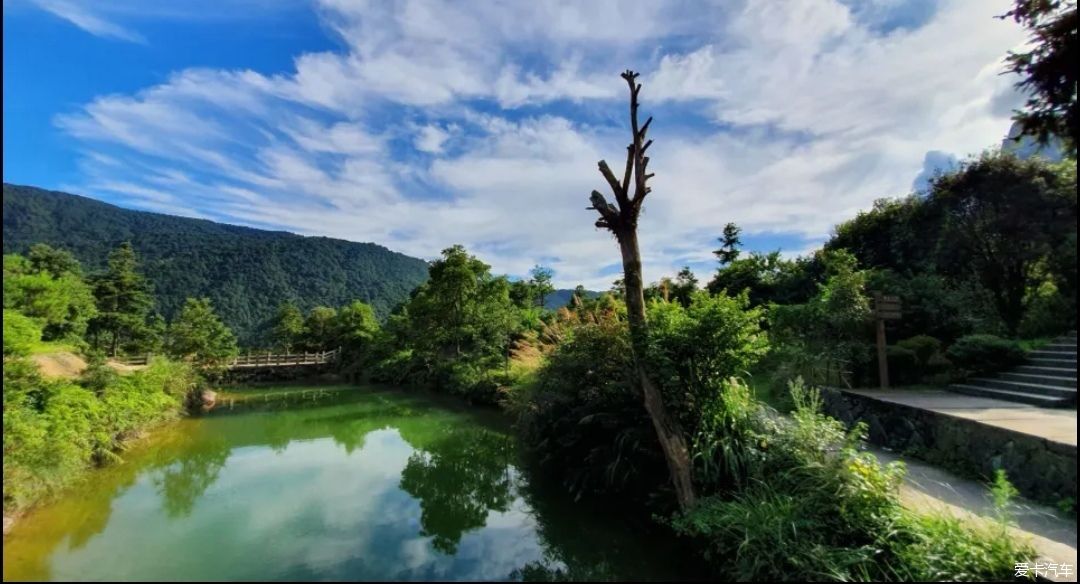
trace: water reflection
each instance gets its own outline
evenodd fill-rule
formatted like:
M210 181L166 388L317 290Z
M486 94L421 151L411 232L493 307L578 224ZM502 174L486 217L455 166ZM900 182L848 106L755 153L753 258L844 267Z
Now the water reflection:
M450 432L441 440L411 454L401 476L400 487L420 502L422 535L433 536L433 547L446 554L455 554L463 533L484 526L491 511L507 513L514 493L513 485L515 473L511 471L511 443L508 437L480 429L461 429Z
M646 538L638 538L609 517L598 517L535 485L517 469L515 444L502 427L479 415L416 395L393 392L351 392L320 404L240 415L218 415L184 421L130 452L125 463L97 471L71 494L18 523L4 544L4 579L112 580L259 579L288 580L329 579L484 580L512 578L679 578Z

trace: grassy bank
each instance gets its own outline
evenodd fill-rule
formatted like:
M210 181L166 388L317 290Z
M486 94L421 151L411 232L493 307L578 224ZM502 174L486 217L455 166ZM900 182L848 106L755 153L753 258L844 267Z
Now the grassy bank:
M74 481L90 468L118 459L126 443L155 425L181 415L187 395L197 386L198 376L189 365L162 359L156 361L145 370L120 375L103 364L92 365L79 379L44 379L31 360L20 357L8 357L4 364L4 436L3 481L5 514L18 512L46 498Z

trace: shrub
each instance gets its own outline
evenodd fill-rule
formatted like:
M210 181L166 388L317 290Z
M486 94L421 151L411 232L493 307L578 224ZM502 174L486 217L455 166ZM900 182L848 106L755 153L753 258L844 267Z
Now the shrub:
M921 379L923 369L915 352L909 349L894 345L886 346L886 354L890 383L897 385L904 385L916 383Z
M941 341L934 337L927 335L917 335L896 343L898 347L912 351L918 359L919 366L925 368L929 365L931 359L941 351L942 345Z
M4 309L3 314L3 335L4 355L24 355L30 352L34 345L40 341L42 336L42 328L32 319L14 310Z
M93 370L81 385L67 381L51 381L42 379L33 364L23 359L7 359L4 368L4 441L3 484L5 510L22 508L66 485L88 466L112 459L124 440L159 422L172 418L180 412L186 395L195 387L197 378L190 365L157 359L147 369L124 376L112 375Z
M745 448L756 453L743 487L705 497L695 507L672 518L671 526L696 546L715 569L717 580L737 579L741 581L894 580L1012 580L1014 562L1032 559L1035 550L1015 542L1006 530L1007 520L1003 511L996 525L989 528L978 527L943 515L919 515L902 507L898 494L904 470L901 463L882 465L872 454L859 452L863 427L845 433L842 424L820 413L821 396L798 381L791 383L792 400L797 406L790 419L750 426L753 439L741 441ZM991 490L998 507L1004 509L1012 492L1000 476Z
M975 374L986 374L1009 368L1022 362L1025 355L1024 351L1018 342L986 334L977 334L962 337L949 347L946 354L951 362L966 373Z

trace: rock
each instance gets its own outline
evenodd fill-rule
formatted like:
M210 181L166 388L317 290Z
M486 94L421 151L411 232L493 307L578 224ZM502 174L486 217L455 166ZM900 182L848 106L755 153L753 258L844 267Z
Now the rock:
M209 390L203 390L200 395L201 406L205 410L209 410L213 408L216 404L216 392Z

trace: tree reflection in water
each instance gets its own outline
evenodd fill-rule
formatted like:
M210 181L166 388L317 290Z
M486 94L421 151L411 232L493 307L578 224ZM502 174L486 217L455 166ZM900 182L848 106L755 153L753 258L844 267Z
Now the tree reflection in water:
M513 446L508 436L482 429L455 429L443 438L427 445L425 450L418 450L411 455L401 477L400 487L419 501L421 508L421 535L432 536L434 548L446 554L454 554L464 533L484 526L489 512L506 512L516 495L515 473L511 465Z

